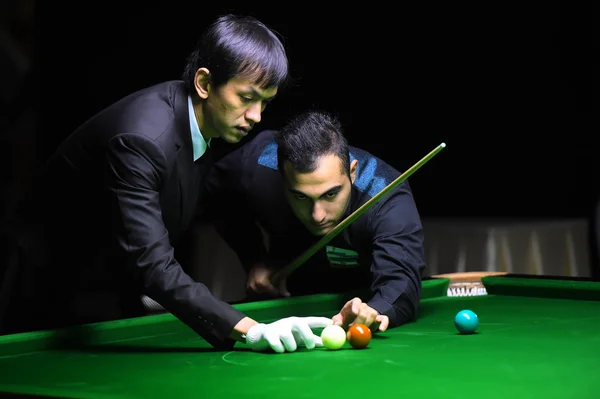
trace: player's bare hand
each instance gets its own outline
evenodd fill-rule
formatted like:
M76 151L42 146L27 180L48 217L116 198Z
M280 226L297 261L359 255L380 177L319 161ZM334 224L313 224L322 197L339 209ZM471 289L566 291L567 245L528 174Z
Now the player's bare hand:
M378 311L370 307L359 298L355 297L344 305L340 312L334 316L332 318L334 324L346 329L353 324L363 324L369 327L373 331L385 331L389 325L389 320L388 316L380 315Z
M271 278L274 274L274 270L261 263L257 263L249 270L247 281L247 289L250 294L268 295L274 297L289 297L290 295L287 289L286 280L284 279L276 286L271 283Z

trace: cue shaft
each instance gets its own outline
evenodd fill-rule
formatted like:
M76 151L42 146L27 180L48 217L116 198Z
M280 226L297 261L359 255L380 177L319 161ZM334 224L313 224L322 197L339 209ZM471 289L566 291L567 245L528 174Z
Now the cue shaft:
M384 188L332 229L331 231L324 236L293 261L282 269L276 272L272 278L272 283L275 285L288 276L317 252L365 212L384 196L404 181L443 149L447 144L442 143L434 149Z

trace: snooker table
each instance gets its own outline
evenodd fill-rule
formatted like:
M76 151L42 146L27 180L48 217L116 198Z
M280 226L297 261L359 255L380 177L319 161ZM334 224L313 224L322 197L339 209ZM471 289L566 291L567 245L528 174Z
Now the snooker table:
M449 278L424 279L420 315L416 322L375 334L368 348L357 350L346 344L338 352L320 348L281 354L256 353L239 343L233 351L216 351L169 313L76 327L68 330L24 333L0 337L0 391L13 393L2 397L122 398L366 398L453 398L472 397L495 398L599 398L600 391L600 282L523 277L495 276L481 279L489 295L465 297L447 296ZM234 305L250 316L264 322L288 316L320 315L333 316L349 297L340 293L253 302ZM475 334L459 335L453 324L455 313L467 308L478 314L480 324Z

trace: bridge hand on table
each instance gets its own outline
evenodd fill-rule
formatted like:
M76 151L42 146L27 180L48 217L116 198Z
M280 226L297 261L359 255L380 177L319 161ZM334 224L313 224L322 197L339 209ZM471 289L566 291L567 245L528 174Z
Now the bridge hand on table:
M270 348L278 353L289 352L293 352L299 347L305 347L309 349L323 346L322 339L311 330L314 328L323 328L332 324L332 319L324 317L288 317L269 324L260 323L251 327L246 335L246 342L254 351L264 351Z
M369 327L373 331L384 331L388 328L389 322L389 317L384 315L380 315L378 311L370 307L359 298L356 297L346 303L338 314L332 317L333 323L340 326L346 330L350 324L363 324Z
M252 266L248 273L247 282L247 290L249 297L260 299L283 297L289 297L290 295L287 289L286 280L282 279L276 286L270 281L275 271L262 263L257 263Z

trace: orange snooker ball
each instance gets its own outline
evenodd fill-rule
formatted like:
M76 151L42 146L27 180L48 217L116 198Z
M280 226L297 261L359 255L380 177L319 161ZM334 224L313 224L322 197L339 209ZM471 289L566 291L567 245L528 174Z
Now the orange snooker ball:
M370 343L372 336L371 330L366 325L362 324L352 324L348 330L347 335L347 339L351 346L356 349L361 349L366 347Z

